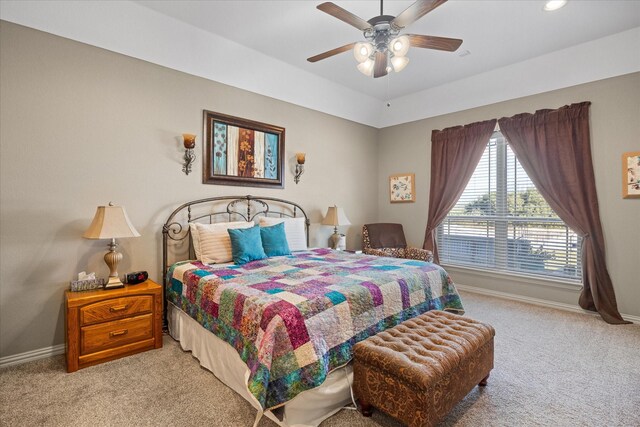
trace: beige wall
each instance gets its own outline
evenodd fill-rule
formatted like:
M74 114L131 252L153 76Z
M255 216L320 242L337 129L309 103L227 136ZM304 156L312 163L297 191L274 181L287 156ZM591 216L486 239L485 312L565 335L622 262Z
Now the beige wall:
M637 273L640 257L639 200L620 199L620 154L640 148L640 73L379 130L300 107L2 21L0 26L0 358L64 343L63 291L77 272L84 270L108 274L102 258L107 242L81 239L98 205L112 200L124 205L142 237L122 240L120 250L126 255L119 272L147 269L153 279L160 280L161 250L160 226L173 209L185 201L209 196L247 194L279 197L299 202L312 218L312 245L324 245L331 230L318 225L328 205L342 204L353 225L348 228L348 248L360 247L360 225L377 220L403 222L411 244L422 245L428 200L430 133L434 129L586 100L592 101L592 130L595 168L610 269L622 312L640 316L640 285ZM201 181L202 109L207 109L286 127L286 158L289 163L297 151L307 152L307 168L299 185L294 185L290 162L287 166L285 190L203 185ZM450 268L456 282L575 304L578 291L545 286L538 282L505 280L493 275L478 275ZM387 188L388 174L414 171L418 182L416 204L389 204ZM178 136L184 132L198 133L198 159L193 173L186 177L181 171L182 148Z
M623 152L640 150L640 72L628 75L518 99L383 129L379 131L378 166L378 221L403 222L409 243L420 247L423 243L429 197L431 136L432 130L548 108L555 108L580 101L591 101L591 131L594 165L601 217L606 241L607 263L617 296L619 309L624 314L640 316L640 275L637 270L640 265L640 199L621 199L621 156ZM547 286L552 283L490 274L479 274L466 270L447 267L457 283L481 287L492 290L576 305L579 289L568 287ZM417 185L417 201L410 204L391 204L388 200L388 175L402 172L415 172Z
M313 245L325 245L331 230L317 225L330 204L342 205L352 223L348 230L347 247L359 247L361 224L375 220L377 193L377 130L369 127L141 61L6 22L0 22L0 162L0 357L64 343L63 291L79 270L94 271L104 277L108 271L102 259L108 242L81 239L98 205L113 201L123 205L142 237L121 240L121 250L125 257L118 271L148 270L152 279L161 280L161 226L174 208L186 201L210 196L247 194L279 197L300 203L311 217ZM291 162L296 151L307 152L306 172L297 186L288 163L284 190L206 185L201 184L202 160L202 110L206 109L286 127L286 161ZM178 137L183 132L198 133L198 158L193 173L187 176L181 171L182 146Z

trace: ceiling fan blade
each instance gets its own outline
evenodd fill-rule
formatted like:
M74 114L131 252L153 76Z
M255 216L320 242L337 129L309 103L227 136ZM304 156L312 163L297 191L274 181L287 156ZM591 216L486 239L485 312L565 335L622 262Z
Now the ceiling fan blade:
M418 20L420 18L432 10L446 2L448 0L418 0L406 9L390 22L391 24L398 27L403 28Z
M314 56L307 59L307 61L312 62L316 62L346 51L353 49L356 43L352 43L345 45L328 51Z
M464 40L443 37L420 35L406 34L409 38L411 47L426 48L452 52L457 50Z
M367 29L371 28L371 26L368 22L361 18L342 8L331 2L326 2L317 6L317 10L318 9L343 21L363 31Z
M377 51L375 55L374 70L374 78L382 77L388 74L387 67L387 55L385 52L381 52Z

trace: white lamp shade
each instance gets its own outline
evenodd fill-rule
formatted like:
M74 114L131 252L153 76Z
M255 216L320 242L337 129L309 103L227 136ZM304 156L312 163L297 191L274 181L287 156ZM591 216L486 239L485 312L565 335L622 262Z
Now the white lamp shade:
M367 61L358 64L357 69L362 73L367 76L371 76L373 72L374 62L373 60L369 59L365 60Z
M409 38L405 35L393 39L390 43L390 49L396 57L400 57L405 56L409 49L410 45Z
M371 43L361 42L357 42L354 47L354 56L358 62L362 63L368 59L373 51L373 46Z
M93 221L83 235L84 238L93 239L107 239L133 237L139 237L140 235L129 219L124 208L120 206L115 206L111 204L108 206L99 206L96 211Z
M404 69L409 62L409 58L402 56L404 57L396 57L398 56L391 58L391 62L393 66L393 68L395 72L399 72Z
M321 224L323 225L338 226L349 225L351 224L345 214L343 209L335 206L328 208L327 213Z

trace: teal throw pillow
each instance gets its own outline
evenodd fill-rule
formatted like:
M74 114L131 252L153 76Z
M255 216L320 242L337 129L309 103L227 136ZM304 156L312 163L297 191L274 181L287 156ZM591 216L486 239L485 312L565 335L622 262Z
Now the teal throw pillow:
M260 227L260 233L262 241L262 246L267 256L276 256L289 255L291 254L285 233L284 222L272 226Z
M227 230L230 237L232 250L232 256L234 264L241 265L256 260L262 259L267 257L263 249L260 230L260 227L257 225L253 227L242 229L229 229Z

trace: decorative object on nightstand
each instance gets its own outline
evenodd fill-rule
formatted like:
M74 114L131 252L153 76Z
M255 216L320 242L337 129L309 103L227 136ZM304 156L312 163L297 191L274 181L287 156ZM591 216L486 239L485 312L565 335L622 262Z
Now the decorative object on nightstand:
M125 274L124 281L126 284L131 285L139 284L148 280L148 272L146 271L136 271L138 272L134 272Z
M191 166L194 161L196 156L193 150L195 146L196 135L186 133L181 136L183 136L183 141L185 149L184 160L184 164L182 170L187 176L191 171Z
M65 328L67 372L73 372L86 367L151 349L162 347L162 314L163 310L162 287L151 279L139 284L109 291L99 290L80 292L65 291L65 305L66 316Z
M117 206L110 202L108 206L99 206L91 224L83 235L84 238L93 239L111 239L109 246L110 251L106 253L104 259L110 270L108 283L105 285L105 289L109 289L120 288L124 286L119 278L117 270L118 263L123 259L123 255L115 250L117 247L116 238L140 237L140 235L131 223L126 213L125 209L121 206Z
M301 176L304 172L304 165L306 160L305 157L305 153L296 153L296 164L294 180L296 184L298 184Z
M338 233L338 226L343 226L351 224L345 214L343 209L338 207L334 205L333 207L329 207L325 216L321 224L326 225L334 226L334 231L333 235L329 238L330 247L333 249L340 249L340 245L341 237L345 237Z
M78 274L78 279L70 282L70 290L74 292L83 291L89 290L102 289L106 283L106 280L103 278L96 278L93 272L88 274L83 271Z

